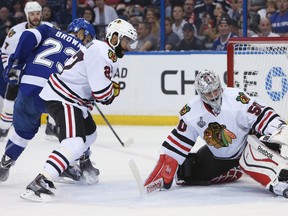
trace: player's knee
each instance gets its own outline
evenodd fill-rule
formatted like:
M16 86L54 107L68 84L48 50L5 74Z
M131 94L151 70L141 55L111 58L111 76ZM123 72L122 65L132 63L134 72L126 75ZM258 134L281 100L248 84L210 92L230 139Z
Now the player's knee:
M97 132L95 129L94 133L91 134L86 136L86 140L85 145L86 143L87 147L89 147L96 141L97 137Z
M187 183L187 182L193 178L193 171L196 165L197 158L197 154L195 153L189 153L186 159L182 165L179 165L177 173L177 184Z

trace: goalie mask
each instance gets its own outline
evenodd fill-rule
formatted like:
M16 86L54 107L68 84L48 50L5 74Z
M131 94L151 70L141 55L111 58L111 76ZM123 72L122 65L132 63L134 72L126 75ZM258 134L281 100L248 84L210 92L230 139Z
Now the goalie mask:
M205 103L211 106L212 109L215 114L219 114L221 110L222 93L222 89L220 80L219 76L215 74L216 73L210 70L204 70L203 72L199 72L196 77L195 80L195 88L197 92Z

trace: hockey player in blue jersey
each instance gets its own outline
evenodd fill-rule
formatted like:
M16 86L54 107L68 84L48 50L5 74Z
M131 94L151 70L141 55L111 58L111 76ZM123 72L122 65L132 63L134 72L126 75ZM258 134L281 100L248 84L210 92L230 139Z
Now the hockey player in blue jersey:
M15 52L10 56L8 64L4 71L4 79L8 82L14 84L19 84L19 91L14 107L14 117L13 119L14 131L7 142L4 154L0 163L0 182L7 181L9 174L9 170L24 150L28 143L35 135L38 131L40 124L41 115L45 112L45 106L44 102L38 95L52 73L61 73L64 63L82 46L92 41L96 35L93 26L82 17L73 21L68 27L68 34L62 31L43 24L35 29L25 30L21 36Z
M10 29L1 48L2 53L1 57L4 69L7 65L8 61L10 55L15 52L16 47L22 32L28 29L33 29L43 24L47 25L52 27L54 25L48 22L42 21L43 14L42 13L42 6L36 1L28 1L25 5L24 10L27 21L18 24L10 28ZM11 84L5 84L5 91L3 99L3 107L1 107L0 124L0 140L2 141L8 134L9 130L12 125L13 119L13 109L15 100L17 96L19 86ZM56 135L53 129L55 124L51 119L47 117L47 123L45 132L47 136L46 137L54 140ZM4 86L1 85L1 91Z

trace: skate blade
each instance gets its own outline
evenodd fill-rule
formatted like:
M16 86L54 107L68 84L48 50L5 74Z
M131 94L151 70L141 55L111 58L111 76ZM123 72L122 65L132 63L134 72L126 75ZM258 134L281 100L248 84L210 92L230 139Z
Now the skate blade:
M58 179L54 180L54 182L66 184L79 184L80 182L80 180L78 181L72 179L67 177L59 177Z
M34 193L34 191L26 189L26 190L21 196L20 194L20 198L22 198L22 199L34 202L43 202L41 203L52 202L54 199L54 195L43 194L43 193L38 196Z

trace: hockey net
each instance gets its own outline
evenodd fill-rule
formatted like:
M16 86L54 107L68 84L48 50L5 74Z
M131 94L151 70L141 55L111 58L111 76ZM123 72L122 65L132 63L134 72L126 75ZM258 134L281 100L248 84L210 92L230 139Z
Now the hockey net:
M236 38L230 39L227 49L227 86L232 87L241 88L251 96L257 97L267 105L273 108L284 118L288 121L288 81L287 77L288 73L288 55L287 51L288 47L288 38L277 37L279 38Z

